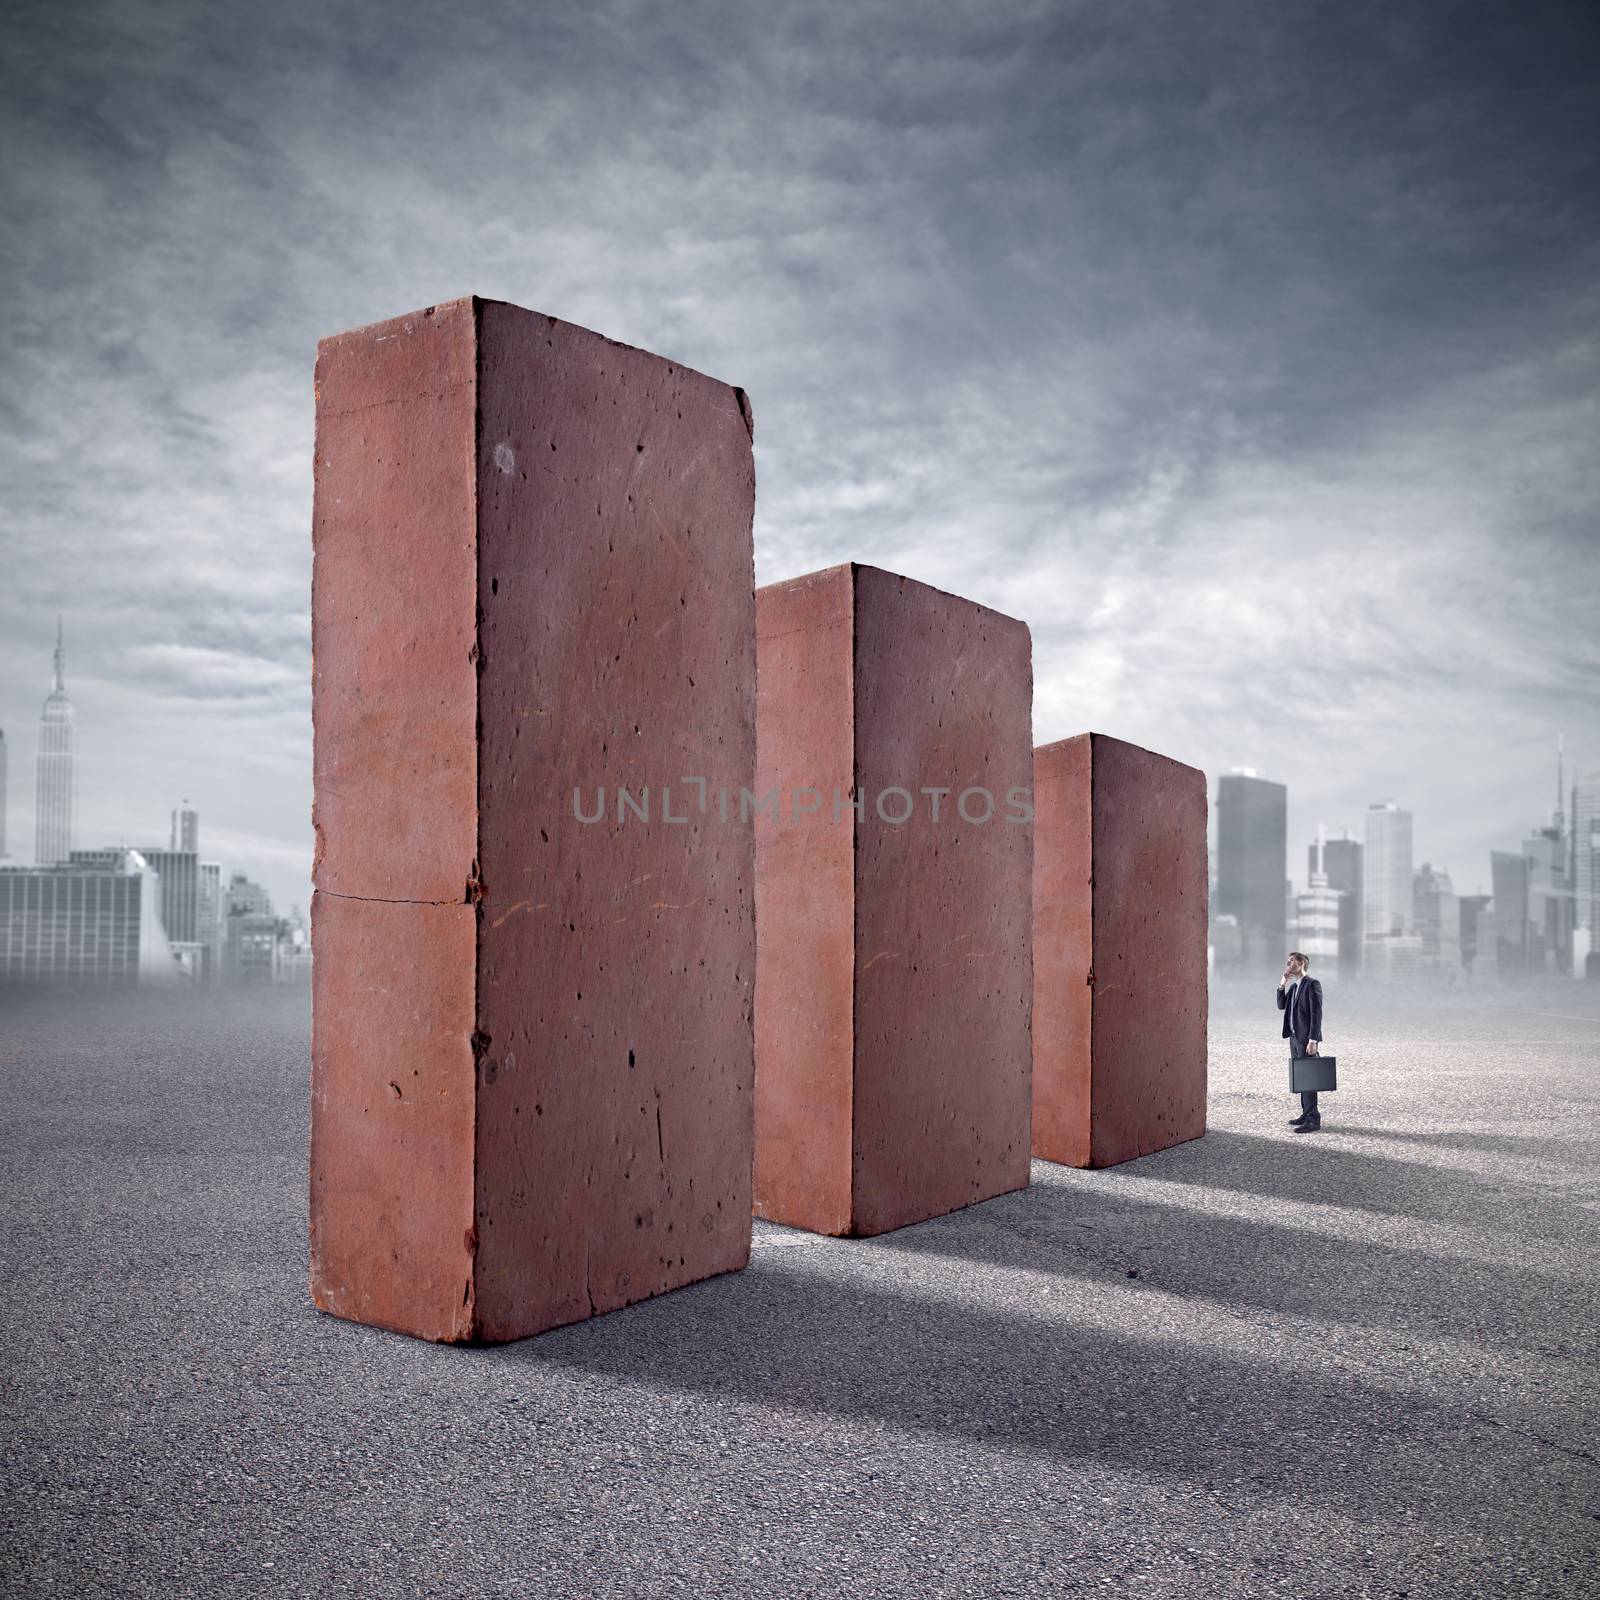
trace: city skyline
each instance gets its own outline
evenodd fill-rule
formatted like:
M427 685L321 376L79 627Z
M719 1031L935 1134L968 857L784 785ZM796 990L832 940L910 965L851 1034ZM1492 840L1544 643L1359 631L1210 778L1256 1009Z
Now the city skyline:
M1440 977L1451 983L1561 975L1582 978L1600 975L1600 951L1594 947L1600 912L1600 774L1574 773L1568 783L1563 740L1557 740L1555 802L1546 821L1527 826L1516 850L1489 850L1491 893L1458 891L1448 867L1426 856L1418 863L1412 814L1391 796L1368 803L1362 838L1329 839L1323 822L1308 847L1305 884L1293 877L1285 825L1287 788L1242 767L1217 780L1215 843L1207 842L1211 860L1211 961L1218 975L1242 976L1259 970L1275 947L1292 945L1341 978L1359 973L1381 982Z
M171 813L175 795L193 792L203 797L196 803L214 817L224 795L244 793L246 817L261 815L265 796L259 788L240 787L226 769L193 760L169 782L152 759L162 747L141 737L137 718L142 713L124 686L87 676L88 686L68 697L75 837L128 843L155 835L139 817ZM1548 823L1552 807L1537 804L1536 790L1549 782L1558 744L1566 741L1562 730L1550 731L1538 756L1548 770L1518 775L1500 786L1514 801L1520 792L1525 808L1478 835L1457 816L1430 814L1422 824L1429 843L1418 846L1418 861L1426 858L1449 872L1462 893L1490 893L1490 873L1487 865L1490 850L1516 847L1529 829ZM1181 735L1157 735L1147 745L1205 770L1214 804L1218 779L1237 770L1285 783L1288 790L1287 839L1291 853L1315 838L1318 824L1360 839L1362 821L1376 794L1401 797L1402 808L1418 816L1418 807L1403 802L1415 790L1427 791L1428 781L1420 776L1412 784L1402 772L1379 790L1367 791L1342 781L1333 791L1291 777L1272 778L1273 767L1217 764L1191 749L1186 755L1171 748L1173 743L1193 745ZM303 732L306 811L303 843L295 843L286 833L264 834L226 819L210 825L225 843L228 857L268 884L278 904L306 903L310 896L309 716ZM19 839L37 840L38 807L27 798L38 793L37 736L29 749L28 731L37 731L41 718L37 709L31 720L14 715L0 730L9 781L0 787L7 808L4 836L12 841L11 861L23 859L15 846ZM1573 760L1568 770L1587 796L1600 785L1600 736L1594 740L1594 764ZM114 722L95 716L91 696L101 690L104 701L123 706L125 714ZM273 753L249 746L236 753L253 768L273 764ZM163 751L176 765L183 766L186 753L169 737ZM131 760L131 771L108 771L112 757ZM85 729L104 735L104 749L84 738ZM1306 885L1291 869L1286 875L1300 888ZM56 693L53 680L44 695L46 705ZM74 670L74 684L84 685L85 673ZM23 700L12 685L7 702ZM154 728L162 727L164 713L154 713ZM1093 730L1126 736L1101 725Z
M79 795L76 780L76 706L66 692L64 680L64 619L58 618L52 680L39 720L41 731L36 754L37 774L33 792L42 797L49 789L55 796L56 812L75 819ZM1481 862L1488 862L1507 842L1519 843L1532 832L1548 825L1554 812L1573 808L1569 824L1576 829L1581 817L1600 816L1600 770L1572 770L1570 786L1564 787L1560 775L1565 758L1564 737L1558 736L1555 748L1557 767L1557 806L1540 821L1506 825L1482 845ZM1432 865L1456 882L1460 895L1491 894L1492 869L1480 864L1470 890L1462 886L1461 875L1437 852L1420 851L1411 832L1415 814L1391 796L1368 801L1362 813L1370 829L1372 813L1388 810L1405 817L1409 866ZM1200 763L1208 778L1208 845L1215 860L1218 850L1217 821L1224 779L1231 779L1282 787L1287 791L1286 817L1312 808L1306 801L1295 807L1296 786L1244 765L1221 770ZM295 906L310 903L309 862L303 879L288 868L275 872L261 867L247 851L244 873L267 881L275 903ZM100 842L97 848L147 849L155 831L132 819L129 811L112 812L123 819L112 843L105 828L94 835ZM181 805L168 807L170 847L193 849L197 812L185 792ZM1314 855L1319 834L1335 847L1345 841L1364 845L1366 836L1346 822L1330 822L1319 813L1306 845ZM1294 892L1312 887L1310 866L1302 879L1293 870L1294 852L1299 846L1292 822L1284 821L1285 886ZM8 747L0 727L0 842L13 828L6 764ZM40 848L44 838L36 805L31 821L36 842L34 864L45 864ZM1586 856L1577 865L1575 893L1592 892L1584 875L1589 869ZM69 820L65 836L69 842L58 858L63 860L74 848L75 822ZM1403 894L1403 921L1410 932L1410 889ZM1372 905L1371 882L1363 880L1367 909ZM17 858L0 854L0 860L18 864ZM1330 837L1335 827L1344 835L1343 840ZM46 740L54 738L54 749L46 749ZM232 837L224 825L221 837ZM1372 872L1369 858L1364 872Z

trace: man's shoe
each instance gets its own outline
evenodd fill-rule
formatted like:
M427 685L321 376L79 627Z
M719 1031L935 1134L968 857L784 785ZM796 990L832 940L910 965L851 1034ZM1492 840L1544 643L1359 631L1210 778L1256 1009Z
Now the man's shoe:
M1296 1117L1290 1120L1288 1125L1292 1128L1298 1128L1308 1120L1308 1113L1302 1112Z
M1293 1125L1293 1131L1297 1133L1306 1133L1320 1130L1320 1116L1318 1116Z

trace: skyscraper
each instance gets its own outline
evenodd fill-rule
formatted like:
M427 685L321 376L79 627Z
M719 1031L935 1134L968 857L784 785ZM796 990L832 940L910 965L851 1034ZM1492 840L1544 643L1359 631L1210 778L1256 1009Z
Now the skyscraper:
M158 879L136 851L121 849L96 854L103 859L29 868L0 868L0 988L14 986L166 982L178 975L160 917Z
M224 977L230 983L271 982L275 976L279 923L265 889L241 873L234 872L224 893L225 942L224 949Z
M1572 972L1574 896L1568 873L1568 852L1562 815L1558 809L1550 826L1538 828L1522 842L1522 853L1527 864L1527 916L1529 924L1530 971L1552 975Z
M172 813L169 850L198 854L198 813L190 808L186 798L180 809L175 809Z
M1461 924L1459 903L1447 870L1425 863L1415 873L1413 890L1414 922L1422 941L1424 965L1447 978L1459 973L1462 966L1460 935Z
M1498 976L1498 952L1491 894L1458 895L1459 940L1462 965L1476 980Z
M1399 808L1393 799L1372 802L1366 812L1363 869L1364 926L1367 939L1403 936L1413 931L1412 813Z
M192 852L140 846L136 852L158 881L160 914L166 935L172 943L188 945L197 941L200 903L199 862ZM73 850L69 858L71 864L108 866L127 851L124 846Z
M1323 977L1339 974L1340 920L1343 909L1340 894L1330 886L1321 862L1321 853L1326 841L1323 827L1319 822L1317 842L1311 847L1307 890L1295 897L1293 918L1289 933L1296 948L1308 958L1313 968Z
M1576 777L1572 789L1572 862L1575 897L1575 923L1580 936L1575 939L1575 968L1582 975L1589 957L1600 953L1600 770L1592 770Z
M1217 915L1236 917L1240 935L1240 962L1244 967L1281 966L1286 951L1287 786L1258 777L1251 769L1238 768L1219 777L1217 805L1217 885L1214 908Z
M1344 829L1341 838L1326 840L1323 845L1322 859L1328 887L1340 894L1339 949L1339 969L1341 977L1351 976L1361 970L1365 928L1363 886L1363 846ZM1314 870L1316 844L1307 847L1311 866L1307 871Z
M1535 947L1528 915L1530 860L1520 853L1491 851L1492 906L1496 931L1497 971L1502 978L1521 979L1542 964L1542 951ZM1480 915L1479 952L1483 952L1484 942Z
M64 684L64 650L62 628L58 619L58 637L54 655L54 685L45 700L41 716L38 754L35 861L41 866L67 861L73 846L75 830L74 712Z
M200 861L198 872L198 894L199 902L197 938L205 947L203 978L213 984L221 980L224 929L223 922L223 895L220 863Z

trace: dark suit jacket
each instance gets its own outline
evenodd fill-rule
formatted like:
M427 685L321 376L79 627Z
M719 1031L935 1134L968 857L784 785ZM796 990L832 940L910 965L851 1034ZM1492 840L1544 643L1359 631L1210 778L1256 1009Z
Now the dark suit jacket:
M1308 1040L1322 1041L1322 992L1318 979L1307 976L1301 979L1294 991L1295 1001L1292 1017L1287 1004L1288 996L1282 988L1276 991L1277 1006L1284 1014L1282 1033L1283 1038L1295 1037L1303 1048Z

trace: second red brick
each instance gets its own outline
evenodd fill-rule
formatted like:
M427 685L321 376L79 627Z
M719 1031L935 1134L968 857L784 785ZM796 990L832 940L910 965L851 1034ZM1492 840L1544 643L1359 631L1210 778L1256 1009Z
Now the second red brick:
M758 940L755 1207L759 1216L829 1234L874 1235L1027 1185L1029 1172L1031 957L1031 641L1024 623L880 569L849 564L759 590L756 823Z

